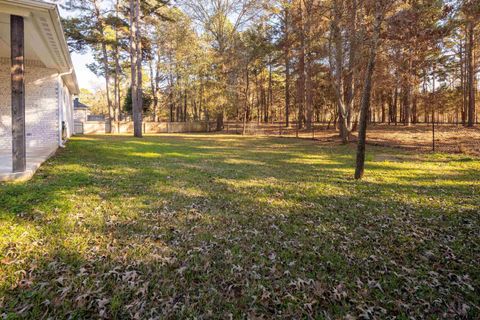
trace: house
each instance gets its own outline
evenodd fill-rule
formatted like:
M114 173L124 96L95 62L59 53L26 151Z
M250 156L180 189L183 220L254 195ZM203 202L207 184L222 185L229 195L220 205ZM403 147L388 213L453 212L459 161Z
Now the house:
M40 164L44 161L73 134L74 127L73 110L73 99L79 92L76 76L63 31L57 5L36 0L0 0L0 181L30 178Z

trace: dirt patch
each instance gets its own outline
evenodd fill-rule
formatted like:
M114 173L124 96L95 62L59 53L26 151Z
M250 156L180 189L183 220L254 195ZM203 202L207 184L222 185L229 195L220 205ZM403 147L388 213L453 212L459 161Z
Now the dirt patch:
M432 127L425 125L418 125L409 127L401 126L376 125L370 127L367 136L368 143L376 145L400 147L414 150L429 151L433 151L433 140ZM480 128L466 128L462 126L448 125L440 125L435 128L435 151L447 153L460 153L469 155L480 156Z
M409 126L397 125L374 125L370 124L367 133L367 144L372 145L394 147L423 152L431 152L433 149L433 137L431 124L427 125L422 124ZM460 125L435 125L435 152L452 153L480 156L480 127L470 128L466 128ZM336 130L331 126L317 124L314 129L306 129L298 130L291 127L287 129L277 124L251 124L247 131L247 135L261 135L291 137L297 137L305 139L315 139L319 144L326 145L338 145L341 141ZM236 127L231 123L228 133L235 133L239 134L242 132L241 127ZM357 138L355 133L351 136L351 141L355 142Z

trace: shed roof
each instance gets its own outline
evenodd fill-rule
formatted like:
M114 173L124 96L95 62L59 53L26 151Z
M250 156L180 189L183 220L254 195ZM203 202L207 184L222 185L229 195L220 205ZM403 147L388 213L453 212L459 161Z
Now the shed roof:
M74 109L89 109L89 107L81 102L80 102L78 98L77 97L74 101Z
M10 27L3 27L10 24L10 15L16 15L24 17L25 25L25 58L28 60L40 60L46 67L58 70L62 77L65 83L73 94L78 94L79 90L78 83L61 22L57 5L37 0L0 0L0 57L6 57L10 58Z

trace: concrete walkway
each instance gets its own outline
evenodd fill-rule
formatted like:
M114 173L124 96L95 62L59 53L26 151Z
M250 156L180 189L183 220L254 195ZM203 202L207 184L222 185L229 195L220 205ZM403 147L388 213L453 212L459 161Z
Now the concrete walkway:
M27 169L25 172L17 173L12 173L12 159L11 150L0 150L0 182L11 181L24 181L28 180L33 177L33 176L42 163L55 153L57 147L51 148L27 148Z

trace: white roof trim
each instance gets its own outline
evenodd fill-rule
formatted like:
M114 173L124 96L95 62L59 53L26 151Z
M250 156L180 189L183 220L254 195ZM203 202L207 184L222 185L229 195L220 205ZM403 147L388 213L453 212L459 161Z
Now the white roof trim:
M79 90L78 83L61 22L57 5L37 0L0 0L0 11L8 14L21 16L28 18L34 16L35 18L29 20L34 24L39 35L43 40L50 54L52 61L55 65L72 94L78 94ZM44 17L48 12L48 18ZM28 35L26 35L26 41L28 41Z

